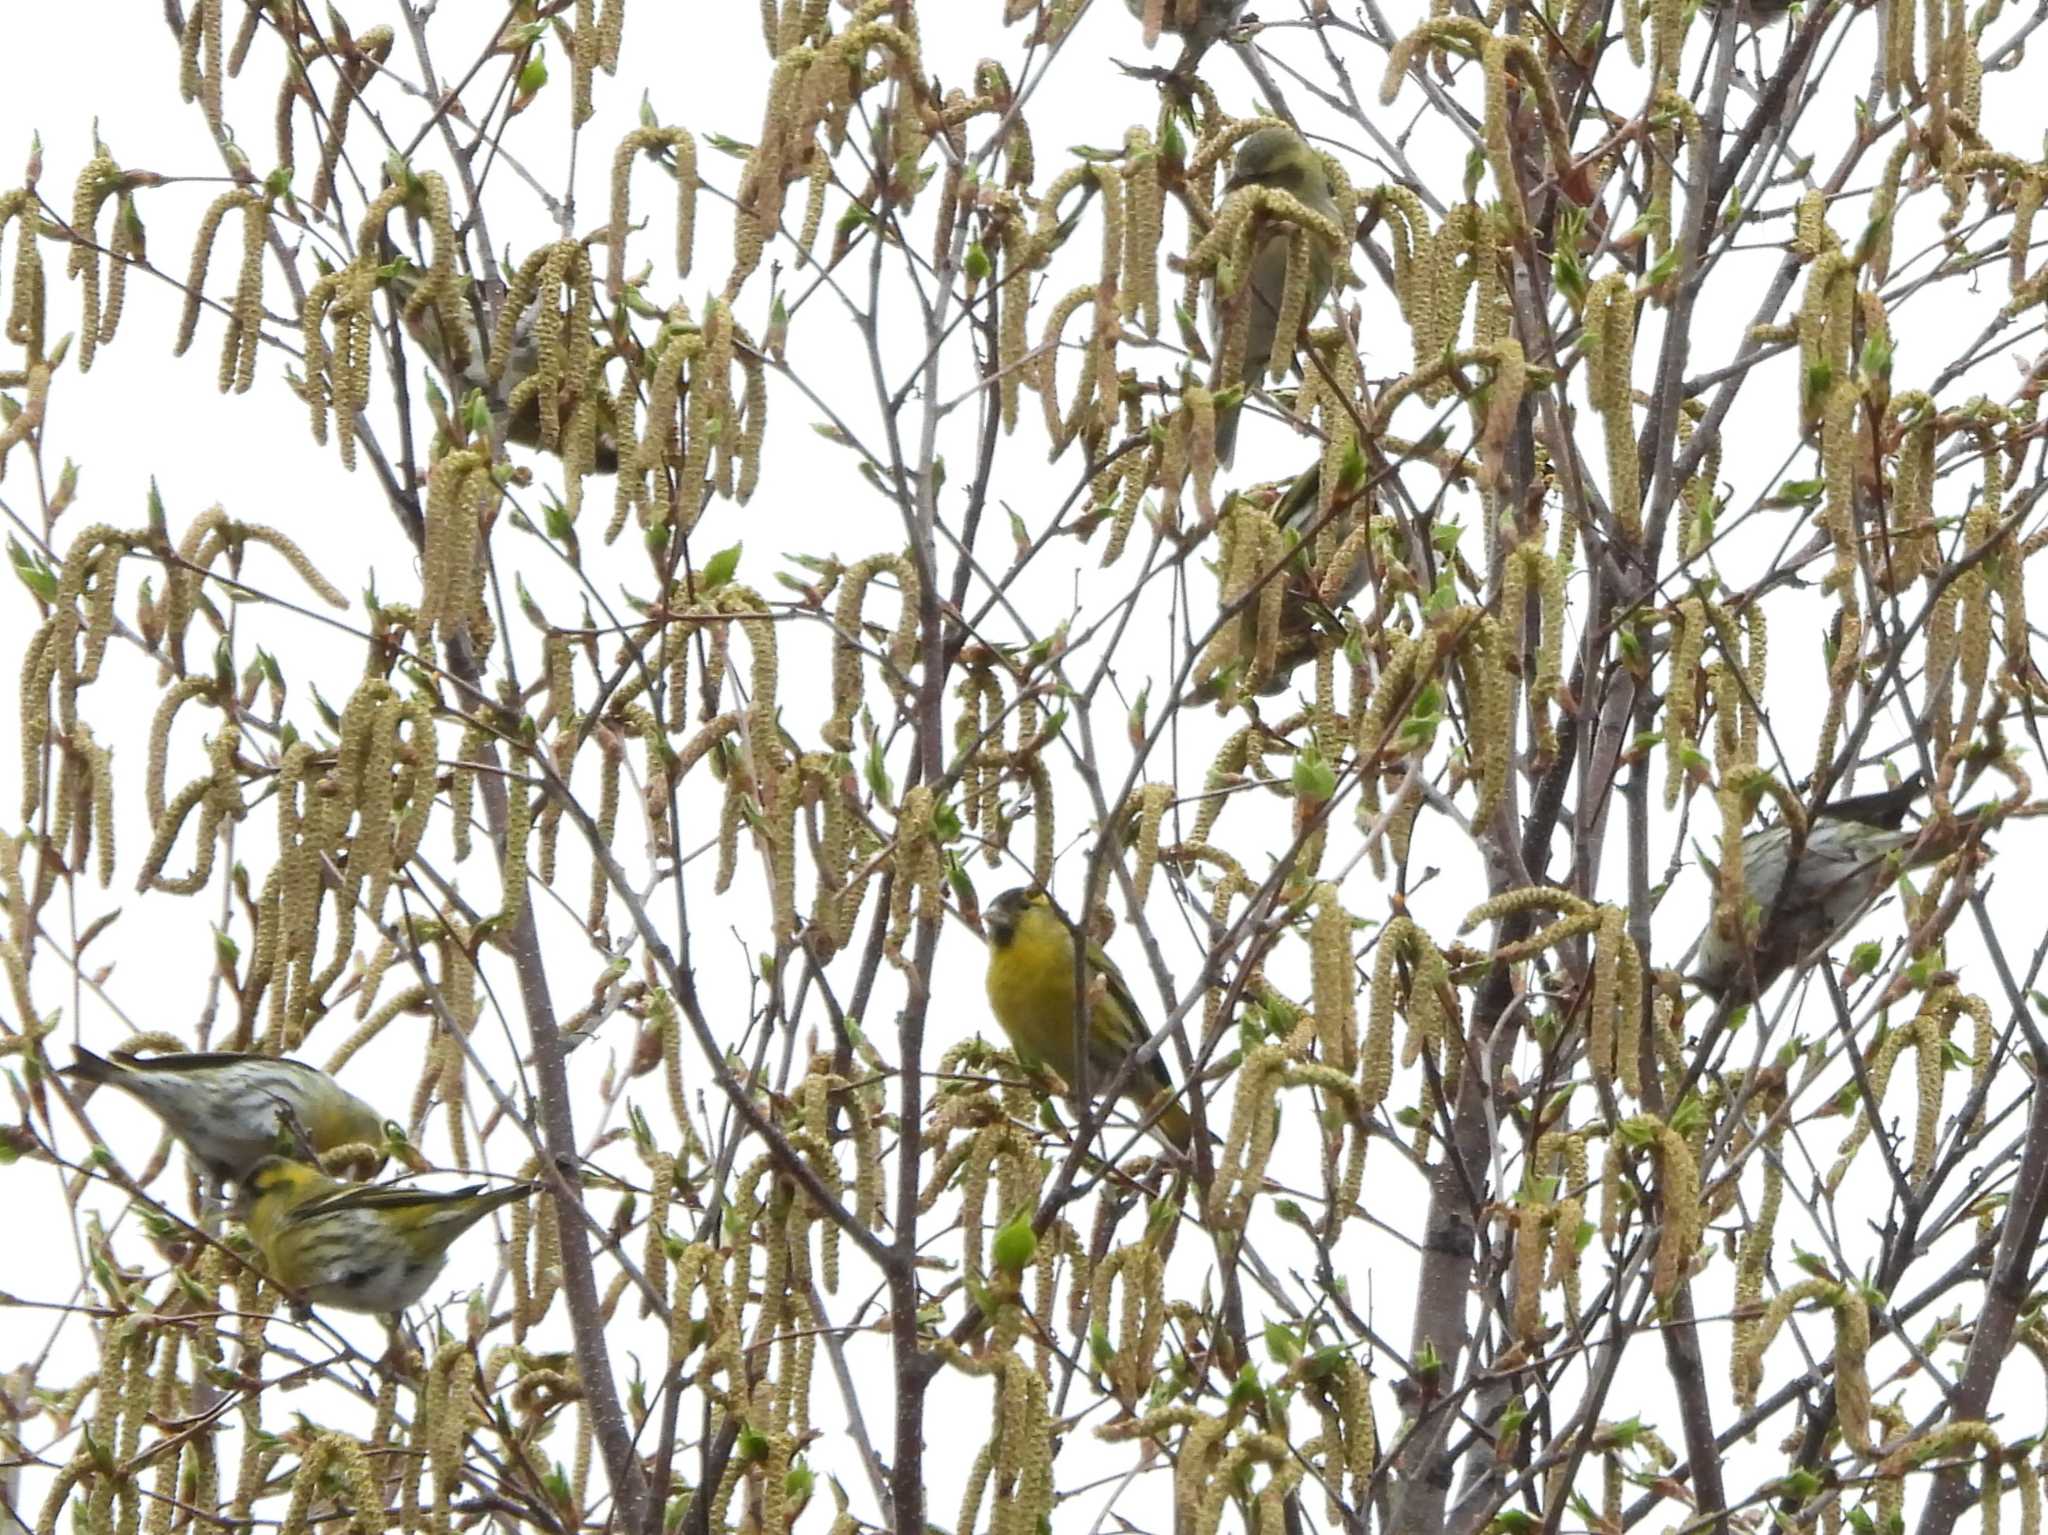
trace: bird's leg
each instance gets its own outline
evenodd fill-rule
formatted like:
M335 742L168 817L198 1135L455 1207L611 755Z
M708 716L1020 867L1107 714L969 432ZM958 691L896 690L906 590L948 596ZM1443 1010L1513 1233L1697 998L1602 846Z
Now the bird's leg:
M417 1344L408 1332L403 1312L391 1312L384 1316L387 1332L387 1344L384 1353L376 1363L378 1372L394 1378L405 1378L409 1372L409 1360L419 1354Z
M273 1099L276 1109L280 1135L290 1140L292 1156L312 1167L320 1167L320 1156L303 1124L292 1107L280 1100Z

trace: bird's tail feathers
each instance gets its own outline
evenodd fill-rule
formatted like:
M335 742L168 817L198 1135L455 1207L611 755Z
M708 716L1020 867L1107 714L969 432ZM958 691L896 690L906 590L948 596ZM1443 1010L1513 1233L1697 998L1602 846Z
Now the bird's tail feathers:
M73 1063L61 1069L61 1074L92 1084L105 1084L114 1082L122 1075L122 1069L118 1064L81 1047L75 1047Z
M1820 814L1824 818L1849 821L1895 830L1902 827L1907 810L1925 793L1925 774L1916 771L1912 776L1894 788L1836 800L1822 807Z
M1214 437L1215 459L1219 468L1229 468L1232 463L1239 419L1242 408L1241 403L1217 408L1215 414Z

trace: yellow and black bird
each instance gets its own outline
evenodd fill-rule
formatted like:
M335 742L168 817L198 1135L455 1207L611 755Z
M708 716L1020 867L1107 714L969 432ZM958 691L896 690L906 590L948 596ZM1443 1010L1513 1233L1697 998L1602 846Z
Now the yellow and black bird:
M1073 1042L1078 1005L1075 984L1075 930L1047 893L1036 887L1020 887L1000 894L983 914L989 950L986 984L990 1004L1019 1058L1049 1068L1072 1086L1079 1078ZM1150 1037L1127 984L1099 944L1088 941L1084 952L1091 991L1087 1063L1090 1091L1100 1092ZM1151 1127L1175 1148L1185 1151L1192 1143L1193 1125L1186 1108L1174 1098L1173 1080L1156 1052L1125 1081L1121 1093L1148 1113L1159 1110Z
M1277 332L1295 226L1274 219L1259 239L1233 293L1219 298L1212 315L1218 373L1211 383L1217 391L1239 386L1248 394L1264 384L1277 350L1283 358L1293 355L1292 337L1280 346ZM1338 214L1321 158L1290 128L1276 123L1256 130L1241 141L1224 194L1248 187L1265 187L1290 194L1307 209L1336 221ZM1311 233L1308 284L1302 312L1305 322L1313 319L1329 292L1334 274L1334 255L1327 241ZM1234 378L1221 378L1228 309L1239 302L1249 305L1242 371ZM1216 461L1227 467L1233 460L1240 405L1217 411L1215 434Z
M249 1171L242 1184L248 1200L245 1224L262 1255L268 1276L282 1288L314 1304L367 1313L397 1313L420 1299L441 1271L451 1244L492 1210L527 1198L540 1185L528 1182L438 1192L387 1184L373 1186L340 1184L305 1163L271 1156Z
M1284 692L1294 671L1330 644L1341 642L1345 629L1340 611L1362 592L1370 572L1369 554L1362 546L1332 590L1318 590L1319 567L1309 557L1316 538L1322 537L1325 550L1347 538L1365 513L1347 509L1347 502L1358 499L1341 491L1332 515L1319 527L1321 465L1313 465L1289 484L1272 511L1273 522L1295 543L1295 551L1270 579L1284 586L1272 665L1258 681L1256 691L1263 697ZM1191 702L1209 702L1222 695L1234 676L1241 687L1258 648L1260 608L1256 592L1248 597L1236 617L1237 632L1229 666L1197 679L1187 698Z

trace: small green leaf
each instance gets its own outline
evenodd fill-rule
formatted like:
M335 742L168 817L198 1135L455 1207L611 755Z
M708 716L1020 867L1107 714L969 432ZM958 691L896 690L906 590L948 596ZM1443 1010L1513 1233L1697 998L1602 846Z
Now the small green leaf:
M744 544L739 543L713 554L703 567L700 589L707 592L723 586L731 581L737 570Z

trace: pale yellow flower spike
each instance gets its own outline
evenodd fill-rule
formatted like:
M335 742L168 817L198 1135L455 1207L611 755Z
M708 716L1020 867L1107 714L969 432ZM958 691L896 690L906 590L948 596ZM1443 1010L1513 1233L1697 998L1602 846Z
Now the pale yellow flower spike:
M695 138L686 128L647 127L635 128L622 139L613 157L610 186L611 205L607 236L607 294L615 301L623 294L625 245L629 219L629 171L635 155L645 153L654 158L664 148L673 152L677 194L676 274L680 279L690 275L698 176Z
M1348 1074L1358 1069L1358 1048L1356 998L1358 989L1351 945L1352 919L1342 904L1337 886L1323 882L1312 892L1316 907L1309 934L1314 995L1314 1011L1318 1028L1320 1060Z
M1745 1413L1754 1406L1761 1379L1761 1350L1756 1337L1760 1323L1753 1312L1763 1306L1763 1281L1774 1243L1775 1228L1783 1197L1784 1180L1781 1162L1774 1152L1782 1145L1784 1125L1780 1122L1767 1140L1762 1197L1749 1227L1742 1236L1735 1277L1734 1302L1736 1317L1732 1341L1730 1376L1738 1404Z
M1621 529L1631 541L1641 537L1639 467L1634 440L1632 374L1636 299L1624 275L1611 272L1593 285L1586 302L1587 387L1589 402L1602 419L1605 434L1610 506Z
M1664 802L1667 810L1676 806L1683 791L1693 782L1694 759L1698 756L1697 735L1699 724L1698 672L1707 637L1708 623L1705 601L1696 595L1682 599L1676 606L1671 623L1670 659L1664 732L1667 764Z
M1686 1140L1657 1117L1641 1115L1623 1122L1610 1145L1603 1212L1603 1231L1612 1236L1614 1209L1621 1181L1619 1162L1630 1150L1645 1149L1653 1151L1658 1169L1657 1192L1663 1211L1652 1278L1653 1293L1666 1300L1688 1270L1698 1248L1702 1227L1697 1166Z
M1140 909L1144 905L1158 861L1160 828L1164 813L1176 797L1173 784L1156 782L1143 785L1137 792L1135 805L1136 835L1133 844L1133 880L1136 904Z
M120 170L103 148L82 168L75 182L70 228L80 236L71 246L66 275L80 278L83 312L79 334L79 365L81 373L90 371L97 345L110 338L101 306L101 265L95 231L100 207L119 189Z

